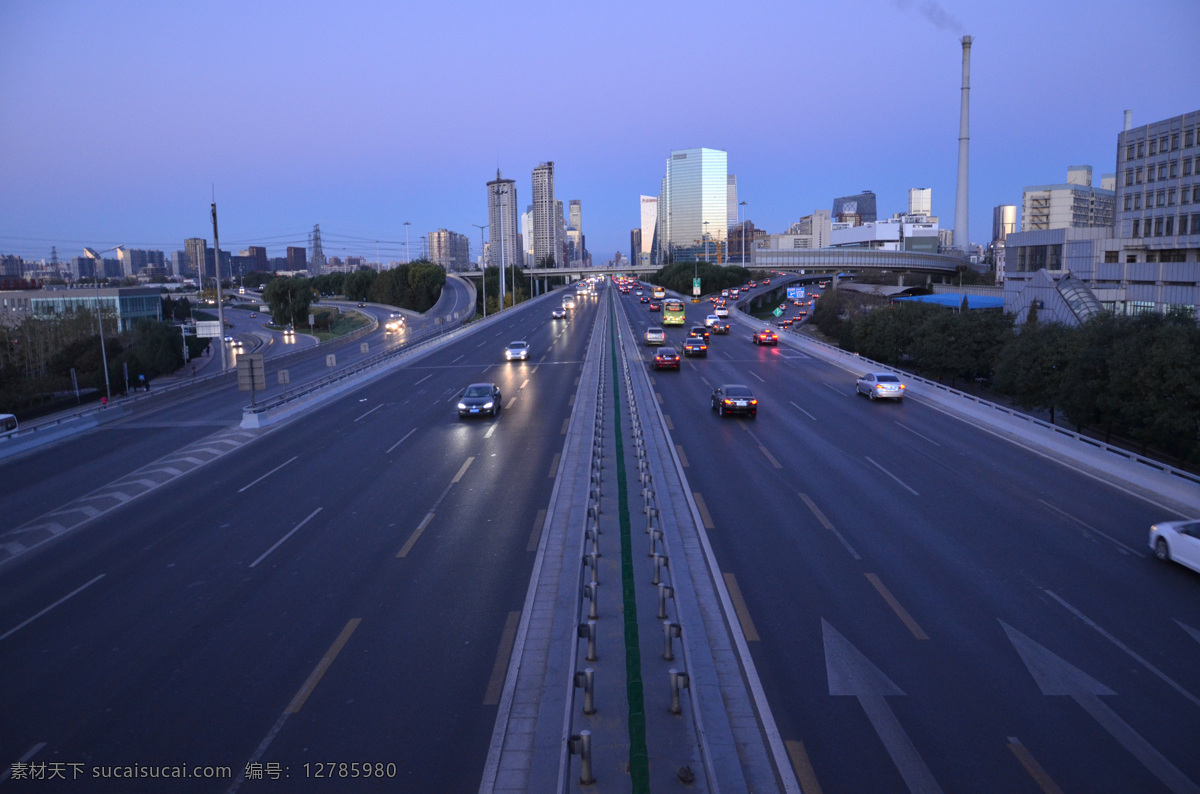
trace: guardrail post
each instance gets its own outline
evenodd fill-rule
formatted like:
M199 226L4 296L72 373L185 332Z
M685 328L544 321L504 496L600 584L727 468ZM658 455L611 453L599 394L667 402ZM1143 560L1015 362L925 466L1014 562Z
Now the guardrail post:
M590 715L596 714L596 709L594 705L594 669L589 667L583 671L575 673L574 683L576 688L583 688L584 692L583 715Z
M573 754L579 755L581 760L580 785L590 785L596 782L592 774L591 751L591 735L589 730L583 730L579 734L571 736L569 740L569 751Z
M663 620L664 642L664 652L662 658L667 661L674 660L672 640L681 636L681 625L667 620Z
M661 568L669 566L669 561L667 555L655 554L653 556L655 569L654 576L651 583L654 585L660 584L661 578Z
M662 531L657 529L652 529L649 531L650 539L650 547L648 556L653 557L657 551L657 541L662 540Z
M674 598L673 587L664 583L658 584L659 596L659 604L657 618L662 620L667 618L666 607L667 598Z
M584 593L589 601L589 606L588 619L593 620L598 619L598 582L591 582L584 585Z
M584 554L583 560L583 564L591 568L591 583L598 583L598 556L592 553Z
M678 715L682 713L680 698L680 694L682 689L690 688L690 676L685 672L679 672L672 667L669 671L669 678L671 693L670 700L669 713Z
M598 660L596 653L596 620L589 620L585 623L581 623L577 628L579 638L587 640L587 654L585 658L588 662L593 662Z

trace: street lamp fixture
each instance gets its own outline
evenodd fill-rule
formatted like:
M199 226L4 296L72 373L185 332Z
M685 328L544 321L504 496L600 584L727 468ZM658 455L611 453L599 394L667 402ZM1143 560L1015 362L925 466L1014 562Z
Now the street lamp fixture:
M107 363L106 350L102 319L99 284L99 274L103 269L103 254L112 251L119 251L124 247L119 245L104 251L98 252L89 247L84 247L84 254L94 262L94 280L96 295L96 308L102 356L102 364L105 378L106 394L105 403L111 402L111 386Z

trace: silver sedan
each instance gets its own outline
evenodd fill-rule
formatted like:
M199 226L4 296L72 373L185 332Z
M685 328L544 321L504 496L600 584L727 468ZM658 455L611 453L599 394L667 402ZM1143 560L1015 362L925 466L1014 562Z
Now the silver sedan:
M871 400L882 399L894 399L898 402L902 401L905 393L905 386L897 376L889 373L866 373L856 381L856 393L867 395Z

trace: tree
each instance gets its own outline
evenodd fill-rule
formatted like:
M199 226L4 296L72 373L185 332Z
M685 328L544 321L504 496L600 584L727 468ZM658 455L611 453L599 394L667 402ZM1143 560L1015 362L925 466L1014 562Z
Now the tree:
M375 270L360 270L352 273L347 274L343 282L343 289L346 299L354 301L366 301L370 295L371 289L378 275Z
M548 254L538 261L537 267L543 269L554 268L556 265L556 261L553 254Z
M276 278L269 282L263 290L263 297L270 308L274 324L282 326L298 326L307 324L308 315L312 302L312 287L308 279L300 277Z
M1027 324L999 350L996 358L993 385L996 390L1011 397L1017 405L1027 409L1044 409L1049 411L1052 424L1055 418L1055 407L1061 396L1063 379L1068 366L1069 348L1067 337L1074 331L1057 323L1043 324Z
M412 262L408 267L407 281L408 285L409 305L403 307L419 312L426 312L436 303L439 298L446 279L445 271L439 266L427 261Z

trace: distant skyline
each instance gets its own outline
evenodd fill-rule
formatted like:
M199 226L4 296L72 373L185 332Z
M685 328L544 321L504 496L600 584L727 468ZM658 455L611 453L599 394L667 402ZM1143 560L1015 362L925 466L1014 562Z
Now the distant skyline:
M523 4L265 3L147 4L142 2L64 3L6 0L0 7L0 253L35 259L78 256L83 246L181 250L187 237L212 237L208 207L216 190L223 251L263 245L276 257L321 225L326 255L403 261L406 220L415 257L423 234L444 228L467 235L478 257L477 225L488 222L486 184L499 169L516 180L518 195L532 196L531 172L540 162L555 161L555 196L582 200L588 247L598 264L629 249L631 229L640 225L640 195L656 195L669 151L699 147L725 150L748 221L776 233L838 197L873 189L881 218L905 210L910 188L928 188L943 228L953 227L962 34L972 35L970 226L974 243L987 243L995 205L1020 204L1022 187L1065 182L1068 165L1091 165L1098 180L1115 169L1116 141L1127 108L1136 127L1200 108L1200 59L1193 55L1200 28L1194 0L975 3L964 0L851 0L838 4L759 3L742 7L710 2L587 6L542 2Z

